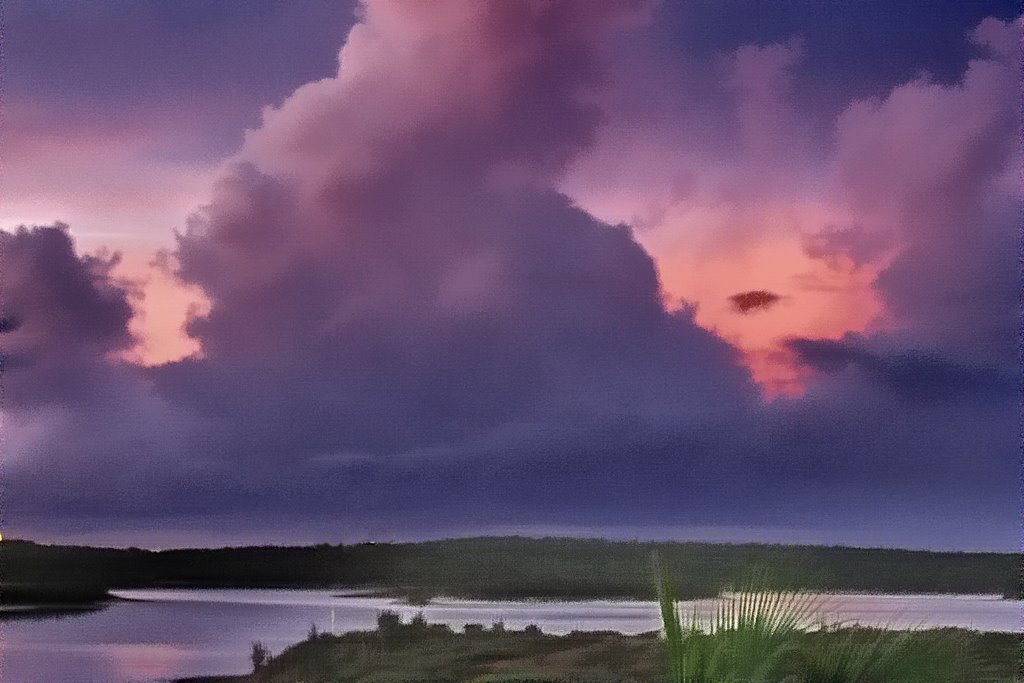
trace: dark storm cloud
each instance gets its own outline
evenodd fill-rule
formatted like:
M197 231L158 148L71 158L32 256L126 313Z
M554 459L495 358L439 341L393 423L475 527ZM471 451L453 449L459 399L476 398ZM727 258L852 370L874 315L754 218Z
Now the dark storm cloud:
M735 311L744 314L760 310L767 310L777 303L781 298L778 294L765 290L752 290L735 294L729 297L729 299Z
M413 479L431 482L422 502L430 507L466 491L467 462L487 472L491 458L505 468L551 458L578 457L586 477L598 476L586 453L592 448L606 453L646 432L668 434L718 420L756 402L756 391L734 348L693 323L691 310L665 310L653 261L624 227L600 223L548 188L550 178L590 141L600 116L585 94L600 85L601 41L616 26L634 21L637 10L623 4L488 5L453 3L431 7L429 23L417 4L374 4L346 44L339 77L301 88L248 137L246 149L180 238L177 255L180 276L210 297L210 311L190 321L189 330L203 345L203 355L146 372L163 399L203 419L177 421L176 445L191 449L179 472L164 472L154 495L161 509L291 509L300 490L310 504L373 512L405 498ZM82 500L47 501L59 509L142 512L130 501L97 493ZM151 455L147 437L136 467L158 473L163 454ZM473 73L437 68L423 56L447 65L473 64ZM521 491L526 501L553 493Z
M13 364L5 372L4 410L16 413L5 440L16 456L7 466L9 511L41 528L142 528L230 518L236 530L274 524L349 529L365 524L439 534L468 525L734 524L872 530L883 543L1008 545L1005 522L1014 516L1015 399L1006 366L1007 250L1006 135L1007 36L1014 28L997 22L979 28L975 46L1004 56L973 62L961 85L913 81L882 101L858 104L839 119L835 176L861 219L819 248L821 259L851 254L868 263L885 250L861 249L860 234L892 234L897 253L875 285L894 315L894 330L860 338L791 340L789 346L811 373L808 396L764 403L732 346L695 323L692 308L667 309L654 263L626 227L599 222L553 189L567 166L593 141L603 116L594 96L606 86L604 66L612 36L643 18L644 6L580 1L555 3L370 3L345 43L337 76L305 84L264 116L179 237L174 259L180 279L203 290L211 305L187 324L203 353L156 368L140 368L119 358L131 346L129 291L110 276L110 259L76 256L65 231L49 228L4 235L2 319L20 323L0 337ZM812 34L804 47L749 48L749 81L793 64L800 49L812 60L823 48ZM768 291L741 293L737 306L757 311L778 299Z
M113 255L78 255L65 225L23 227L12 232L0 230L0 317L10 322L0 334L0 380L4 430L4 522L23 519L20 514L84 518L113 509L129 515L146 514L156 503L170 510L168 491L183 485L202 486L203 456L199 452L187 463L180 456L202 432L198 422L154 396L140 369L122 359L135 343L129 328L134 286L116 279L111 272L118 259Z
M80 257L76 254L66 226L20 227L13 232L0 230L0 271L3 286L0 301L0 347L3 364L3 406L5 410L17 411L41 404L81 399L90 392L91 384L103 375L103 356L129 348L133 340L128 327L132 312L127 287L112 280L109 273L119 259L116 255Z

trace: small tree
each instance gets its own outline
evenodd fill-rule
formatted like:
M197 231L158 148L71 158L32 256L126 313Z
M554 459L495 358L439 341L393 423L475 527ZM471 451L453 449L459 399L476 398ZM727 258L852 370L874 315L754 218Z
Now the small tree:
M307 635L307 639L311 641L318 639L320 635L319 631L315 623L311 623Z
M397 612L390 610L384 610L379 613L377 619L377 625L379 630L383 631L394 630L402 626L401 616Z
M270 660L270 653L267 647L260 641L253 641L251 645L251 652L250 656L253 666L254 672L259 670L267 664Z

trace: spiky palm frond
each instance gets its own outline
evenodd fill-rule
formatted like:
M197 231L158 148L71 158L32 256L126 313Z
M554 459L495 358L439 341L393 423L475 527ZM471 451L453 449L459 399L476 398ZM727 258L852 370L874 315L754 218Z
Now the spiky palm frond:
M670 579L655 559L655 569L659 577L659 602L673 681L677 683L719 683L749 680L763 680L775 666L779 659L794 647L794 635L803 632L818 607L816 596L796 590L775 590L753 582L739 590L727 593L715 601L712 612L707 619L702 618L695 608L689 616L681 615Z
M702 618L695 605L688 615L681 614L670 578L654 557L654 564L659 584L659 603L673 683L750 683L754 681L785 681L789 683L947 683L955 680L956 655L950 651L948 635L856 629L840 634L830 634L820 615L822 602L819 596L795 589L776 589L763 577L751 581L740 590L725 593L714 601L710 615ZM808 640L808 629L817 621L828 640L811 645Z

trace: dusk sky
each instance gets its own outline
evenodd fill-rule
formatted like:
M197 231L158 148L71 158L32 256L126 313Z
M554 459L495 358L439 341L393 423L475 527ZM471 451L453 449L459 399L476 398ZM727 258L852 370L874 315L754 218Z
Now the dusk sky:
M1004 550L1018 548L1020 487L1021 21L1017 2L749 0L392 1L4 0L3 11L0 320L3 534L45 541L147 546L343 542L507 533Z

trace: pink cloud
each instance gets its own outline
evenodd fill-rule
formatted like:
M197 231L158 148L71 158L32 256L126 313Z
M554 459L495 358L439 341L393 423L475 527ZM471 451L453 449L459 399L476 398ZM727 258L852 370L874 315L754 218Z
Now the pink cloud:
M954 330L952 305L943 313L915 294L913 282L893 282L908 266L890 265L901 247L908 250L900 264L918 263L917 282L953 283L942 272L945 268L975 282L964 267L942 264L954 254L970 252L980 275L992 254L964 242L967 223L991 212L1015 191L1006 154L1015 148L1010 132L1016 116L1013 94L1018 76L1020 24L986 19L969 36L987 52L970 63L960 83L945 85L921 79L897 86L882 99L852 102L822 137L814 133L820 122L796 106L791 80L803 57L799 39L786 44L748 45L703 63L703 70L718 77L718 88L677 74L701 72L701 62L685 56L651 74L635 62L624 62L634 96L669 110L642 127L636 124L637 114L627 107L614 108L594 150L576 164L564 187L582 206L607 220L629 220L640 226L639 239L655 258L669 295L696 303L699 322L760 356L789 335L840 337L846 332L934 326L925 319ZM761 287L792 296L791 306L775 308L759 330L726 315L725 298L739 290ZM932 293L950 301L958 296L940 286ZM985 224L981 243L1002 232ZM701 113L714 102L715 118ZM770 381L761 362L758 378ZM795 371L778 365L780 377ZM971 345L965 330L958 344Z
M1022 162L1016 138L1019 133L1019 109L1014 93L1019 86L1020 54L1008 47L1020 40L1021 22L984 21L971 36L990 49L988 55L972 60L959 83L947 86L920 79L894 89L884 100L856 102L838 119L833 192L867 234L891 233L899 251L880 273L875 284L885 303L885 316L901 343L969 357L978 362L1013 362L1016 264L1013 255L1017 238L1017 207L1021 199L1018 172Z
M600 112L583 97L600 84L595 58L600 40L612 30L641 16L647 2L595 3L583 11L578 3L466 3L448 1L433 4L429 10L411 3L366 3L362 9L363 19L351 31L340 54L338 76L301 86L282 106L265 109L262 128L248 133L242 158L269 172L352 181L377 173L382 165L436 164L441 157L447 161L448 172L472 176L525 165L533 178L559 169L590 140ZM549 34L542 37L536 31L542 23Z

